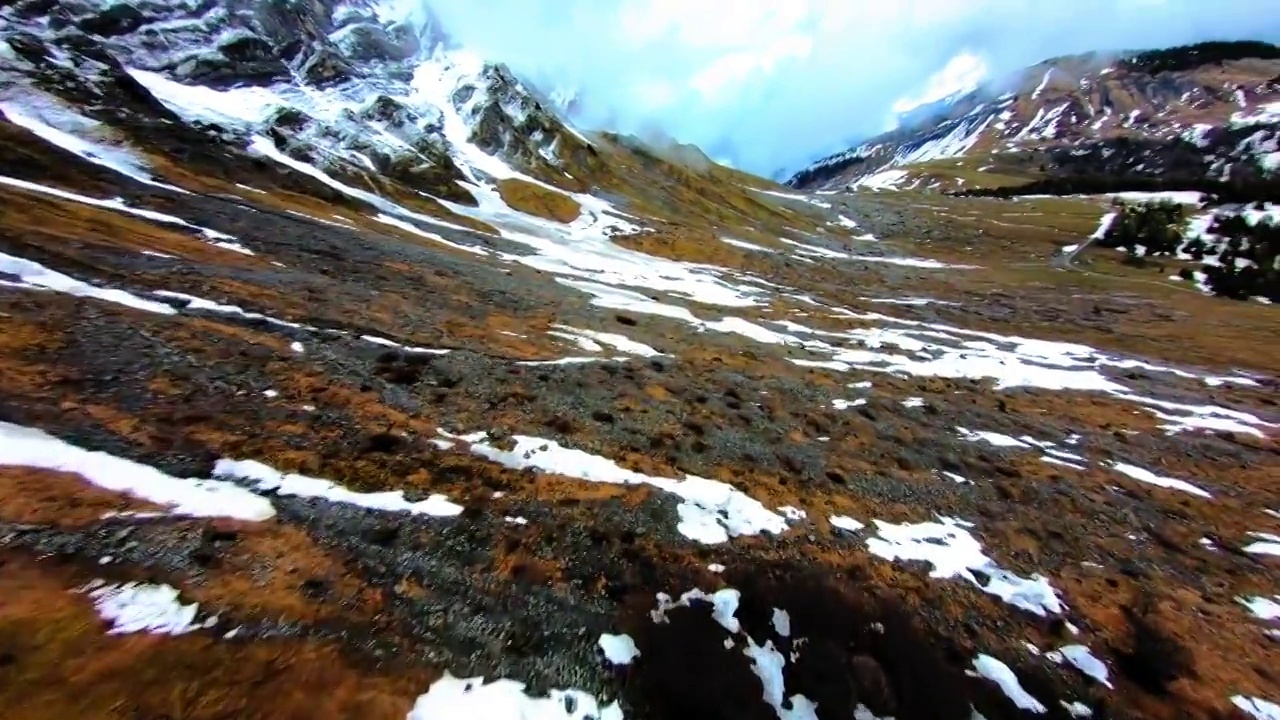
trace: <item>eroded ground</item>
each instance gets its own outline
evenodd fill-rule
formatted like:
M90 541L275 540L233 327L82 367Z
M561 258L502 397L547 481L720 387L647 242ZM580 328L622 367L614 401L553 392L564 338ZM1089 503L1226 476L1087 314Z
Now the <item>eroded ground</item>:
M523 186L481 197L478 207L422 203L397 216L263 159L203 175L152 159L153 178L194 192L141 183L0 124L0 373L0 583L0 702L9 717L447 717L450 676L518 679L532 698L558 688L564 716L732 718L967 717L1230 717L1247 697L1280 702L1274 599L1280 591L1275 309L1206 297L1096 255L1090 272L1056 269L1051 258L1094 230L1104 207L1088 200L994 201L899 193L789 197L740 188L726 216L679 224L652 219L654 199L555 203ZM716 600L660 612L659 592L675 600L697 588ZM640 655L601 651L600 637L626 634Z

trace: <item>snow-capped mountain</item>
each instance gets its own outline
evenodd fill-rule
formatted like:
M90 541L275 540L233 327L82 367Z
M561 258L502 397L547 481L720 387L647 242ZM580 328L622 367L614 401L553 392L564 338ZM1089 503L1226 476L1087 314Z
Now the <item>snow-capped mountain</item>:
M565 182L564 166L591 144L544 105L505 66L491 64L451 44L428 9L406 18L391 15L392 4L357 0L334 2L288 0L111 4L73 1L57 3L22 1L6 9L3 52L6 58L4 101L41 124L69 132L80 114L107 123L126 121L116 96L123 87L140 104L127 120L133 125L156 117L198 128L221 141L250 146L257 137L287 156L341 176L377 175L416 183L451 199L470 201L458 182L475 183L509 173L506 163L545 181Z
M930 164L969 158L983 166L999 165L1002 175L1014 174L1095 171L1155 176L1176 172L1223 180L1274 175L1280 168L1280 48L1262 43L1212 43L1184 48L1107 57L1095 54L1053 59L964 95L914 110L900 128L820 160L794 175L788 183L799 188L937 186L940 180L929 177Z

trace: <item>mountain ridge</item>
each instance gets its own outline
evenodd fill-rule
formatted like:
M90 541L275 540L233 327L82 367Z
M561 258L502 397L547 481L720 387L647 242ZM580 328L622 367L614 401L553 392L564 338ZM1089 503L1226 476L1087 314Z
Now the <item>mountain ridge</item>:
M1265 176L1274 172L1274 120L1265 108L1280 97L1280 49L1263 42L1208 43L1159 51L1112 54L1091 53L1048 60L986 85L925 120L898 129L822 159L792 176L787 183L803 188L866 184L877 185L876 173L952 158L989 156L995 163L1020 165L1020 173L1036 176L1040 164L1052 165L1057 158L1045 158L1057 149L1084 154L1106 153L1109 141L1127 138L1146 139L1172 146L1184 142L1198 147L1205 164L1201 174L1222 177L1233 164L1239 173ZM1255 147L1244 148L1229 130L1247 126L1269 133L1252 141ZM895 173L886 180L893 184L906 174ZM1141 163L1133 162L1128 167L1142 173ZM1249 105L1256 108L1253 115L1243 112ZM1029 153L1020 162L1017 152ZM1211 138L1215 133L1231 137Z

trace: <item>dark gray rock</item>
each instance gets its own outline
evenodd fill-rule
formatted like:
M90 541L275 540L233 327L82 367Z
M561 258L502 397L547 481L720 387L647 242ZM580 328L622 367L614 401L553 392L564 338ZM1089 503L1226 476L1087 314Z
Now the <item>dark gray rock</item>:
M77 23L78 28L87 33L107 37L113 37L127 34L135 31L148 21L148 17L134 3L119 2L108 6L100 11L81 19Z
M335 48L329 45L317 45L310 54L301 64L298 69L298 75L307 83L320 86L329 85L347 80L360 75L353 65Z
M381 25L370 23L362 23L346 27L335 41L349 60L356 62L364 62L384 60L404 60L413 56L418 52L419 46L417 37L411 33L403 30L393 34Z

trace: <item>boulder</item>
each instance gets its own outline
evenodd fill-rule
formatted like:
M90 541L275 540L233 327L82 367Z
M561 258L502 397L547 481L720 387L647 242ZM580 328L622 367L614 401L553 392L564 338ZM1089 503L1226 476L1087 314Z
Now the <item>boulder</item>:
M360 116L368 120L378 121L394 126L404 126L415 124L420 117L417 112L401 102L385 95L379 95L374 101L361 110Z
M83 32L104 37L114 37L130 33L141 27L148 19L146 15L134 5L126 2L119 2L108 6L101 10L79 20L76 26Z
M417 36L402 31L394 34L379 25L371 23L360 23L347 27L334 41L351 61L403 60L413 56L418 51Z
M267 123L270 128L292 133L301 131L308 124L312 121L311 117L297 108L289 107L280 107L269 116Z
M277 60L276 50L268 40L251 33L245 33L230 37L219 44L218 51L229 60L237 62L258 62L268 60Z
M289 67L281 60L273 58L240 61L231 59L219 53L206 53L186 60L172 71L181 79L217 88L233 87L243 85L264 85L287 79L290 75Z
M307 83L320 86L338 83L358 75L356 69L334 47L327 45L317 45L310 56L304 61L298 69L299 76Z
M256 9L256 20L264 35L277 46L305 48L325 39L332 30L331 2L320 0L265 0Z

